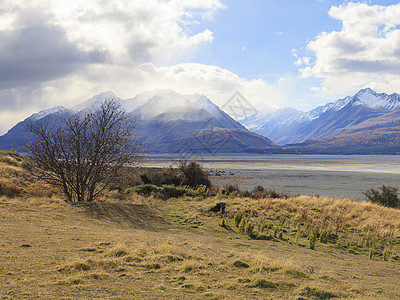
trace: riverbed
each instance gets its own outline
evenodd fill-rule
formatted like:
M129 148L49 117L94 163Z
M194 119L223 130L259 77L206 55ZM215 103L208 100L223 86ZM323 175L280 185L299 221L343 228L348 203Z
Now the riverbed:
M274 189L279 192L284 191L292 195L316 195L341 198L346 197L364 199L363 191L372 187L377 188L383 184L392 186L400 187L400 156L385 156L373 155L363 156L353 155L349 156L333 155L227 155L223 156L203 156L195 158L211 176L212 183L221 186L229 183L236 184L243 190L252 190L256 185L261 185L268 189ZM146 167L177 167L181 158L177 155L159 155L147 157L142 164Z

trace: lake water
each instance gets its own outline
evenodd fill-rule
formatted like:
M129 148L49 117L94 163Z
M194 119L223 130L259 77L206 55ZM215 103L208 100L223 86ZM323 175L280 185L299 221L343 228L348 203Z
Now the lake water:
M240 188L250 190L256 186L261 185L269 189L274 189L278 191L286 191L292 195L317 195L333 197L350 197L364 199L365 197L362 192L372 187L377 188L383 184L400 187L400 156L356 156L324 155L228 155L224 156L203 156L195 159L212 175L212 183L222 186L229 183L238 184ZM142 164L147 167L167 167L171 165L175 168L179 163L180 157L172 155L149 156Z

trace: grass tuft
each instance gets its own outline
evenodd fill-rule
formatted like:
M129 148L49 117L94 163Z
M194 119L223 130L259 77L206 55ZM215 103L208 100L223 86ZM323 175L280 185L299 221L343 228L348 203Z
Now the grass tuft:
M303 288L302 289L300 293L301 296L306 296L312 298L312 299L323 300L340 297L339 296L333 293L319 289L307 286Z
M240 260L236 260L233 264L234 267L239 268L248 268L250 267L249 264L246 263Z
M267 280L263 279L254 279L250 285L250 287L266 289L274 289L278 287L278 285L277 284Z

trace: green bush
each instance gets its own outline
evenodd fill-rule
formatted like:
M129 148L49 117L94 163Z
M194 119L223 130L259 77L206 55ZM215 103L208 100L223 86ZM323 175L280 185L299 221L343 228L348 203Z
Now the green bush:
M196 197L205 198L211 195L208 188L204 186L200 186L194 189L187 187L185 187L185 192L186 190L185 196L192 197Z
M161 188L155 185L150 184L146 184L142 185L136 186L132 188L129 188L124 192L129 193L132 191L140 195L146 196L155 195L161 192Z
M398 197L398 188L390 186L383 185L378 189L380 190L372 188L362 193L366 196L367 201L378 204L388 207L396 208L400 208L400 201Z
M193 198L197 197L204 198L208 196L208 189L200 187L196 189L192 189L187 187L181 187L177 186L169 185L158 186L150 184L143 184L145 185L140 185L130 188L126 189L125 192L127 194L134 192L140 195L146 196L150 196L152 195L159 198L166 200L172 198L179 198L185 196Z
M177 198L182 197L186 194L187 191L183 188L170 185L166 185L161 187L162 189L161 194L163 194L165 199L173 198Z

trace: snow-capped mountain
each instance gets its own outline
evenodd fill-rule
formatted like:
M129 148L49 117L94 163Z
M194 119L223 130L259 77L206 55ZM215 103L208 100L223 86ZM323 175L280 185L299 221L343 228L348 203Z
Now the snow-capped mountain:
M180 94L172 90L156 90L155 92L149 93L150 92L143 93L130 100L130 102L143 103L131 112L135 115L139 115L143 119L150 119L160 115L164 115L168 114L170 120L182 119L182 113L194 113L195 111L204 110L213 117L218 119L222 117L226 118L226 114L221 111L218 106L214 104L211 100L204 96L199 94L185 95Z
M94 109L98 107L106 100L111 99L115 99L120 100L122 99L117 98L113 92L111 91L107 91L109 92L104 92L93 97L87 100L82 103L71 108L75 112L80 112L85 111L89 109Z
M274 113L242 120L241 123L247 128L257 133L270 138L280 144L300 143L308 139L315 139L331 137L342 129L348 126L353 126L368 119L374 118L382 115L388 112L400 109L400 95L395 93L390 95L383 93L378 93L369 88L361 90L353 96L349 96L316 108L308 112L303 112L293 109L287 108L278 110Z
M125 111L138 122L138 133L141 139L146 145L146 150L150 152L187 152L191 154L208 152L214 154L222 152L245 152L249 149L262 148L273 148L279 146L267 138L249 131L225 113L207 97L198 94L188 95L183 95L171 90L158 90L151 92L146 92L129 99L118 98L113 92L106 92L95 96L69 110L63 107L56 107L41 111L22 121L12 128L4 135L0 137L0 149L18 148L22 144L29 140L30 134L26 126L27 122L31 121L38 122L44 118L48 122L59 123L63 116L67 116L74 113L82 113L96 108L105 101L111 99L117 100Z
M371 108L378 109L387 109L392 111L400 109L400 95L396 93L389 95L385 93L377 93L369 88L361 90L348 102L354 105L363 105Z
M248 129L255 132L268 132L274 130L283 126L289 125L300 120L303 120L305 116L305 113L295 109L296 108L282 108L272 113L261 115L257 115L249 117L240 121L242 125L243 125Z
M53 114L64 113L65 111L69 111L70 110L62 106L58 106L51 108L42 110L37 113L32 114L28 119L34 121L39 120L49 115Z
M394 110L400 109L400 95L396 93L389 95L385 93L378 93L370 88L366 88L361 90L353 96L349 96L316 108L310 111L305 113L306 119L310 120L315 119L322 115L323 113L328 112L338 111L349 105L355 106L360 105L374 109L385 109L393 111Z

